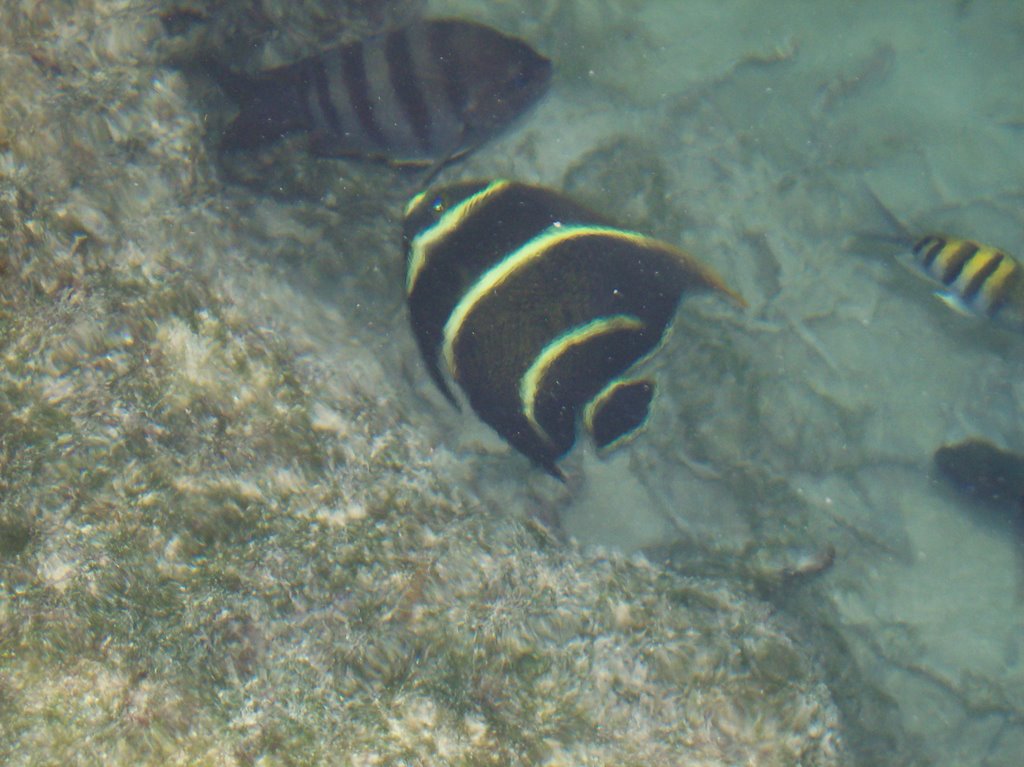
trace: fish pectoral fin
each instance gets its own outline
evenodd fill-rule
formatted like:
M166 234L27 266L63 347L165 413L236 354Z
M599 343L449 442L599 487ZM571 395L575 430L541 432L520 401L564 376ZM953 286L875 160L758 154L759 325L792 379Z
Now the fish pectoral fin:
M447 154L431 164L423 175L423 177L418 184L419 188L424 189L433 181L440 172L452 159L452 155Z
M441 157L431 164L419 183L420 188L425 189L445 167L471 153L481 142L475 142L468 146L464 145L466 134L466 128L464 124L458 138L450 150L443 153Z
M976 316L969 306L965 303L961 297L948 290L938 290L934 292L935 297L951 309L959 314L963 316L970 317Z

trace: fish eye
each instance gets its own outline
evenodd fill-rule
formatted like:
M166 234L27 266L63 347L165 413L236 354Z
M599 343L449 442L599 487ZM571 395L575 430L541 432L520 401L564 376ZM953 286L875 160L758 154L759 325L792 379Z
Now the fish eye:
M431 204L431 208L435 214L439 214L443 213L447 207L446 201L442 195L437 195L434 199Z

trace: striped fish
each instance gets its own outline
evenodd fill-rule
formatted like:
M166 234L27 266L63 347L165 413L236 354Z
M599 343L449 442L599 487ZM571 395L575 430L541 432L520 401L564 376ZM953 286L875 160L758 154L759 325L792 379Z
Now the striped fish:
M611 449L633 436L646 424L646 418L654 393L654 383L647 379L630 380L614 379L585 405L583 420L584 428L592 437L599 450Z
M431 377L449 400L457 403L449 382L457 385L479 417L515 448L555 477L563 478L556 462L574 445L579 420L600 448L611 448L645 425L655 388L650 380L633 377L633 369L658 348L683 296L698 291L717 291L744 305L711 269L669 244L617 227L555 191L506 180L461 182L421 193L411 200L405 211L406 287L411 326Z
M874 251L877 245L893 246L899 255L898 261L944 287L934 294L949 307L961 314L986 318L1015 329L1024 329L1024 280L1019 262L1005 252L974 241L934 234L918 236L883 201L871 187L867 186L866 191L888 232L861 232L853 237L854 246Z
M928 235L919 239L912 247L914 262L926 275L946 287L935 294L952 308L962 313L982 316L1015 327L1024 328L1024 278L1019 263L1005 252L973 241L936 235Z
M506 126L546 93L551 77L551 62L522 41L476 23L455 19L422 21L251 77L222 71L212 73L241 109L222 137L224 149L247 149L269 144L292 132L308 131L310 150L322 156L351 156L384 159L397 164L438 164L465 154Z

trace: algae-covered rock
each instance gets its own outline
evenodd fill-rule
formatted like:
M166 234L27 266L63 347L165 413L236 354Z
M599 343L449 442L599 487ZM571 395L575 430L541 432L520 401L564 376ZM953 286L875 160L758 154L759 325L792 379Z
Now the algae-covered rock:
M555 542L543 529L487 510L459 481L466 471L407 420L392 345L411 346L399 332L379 337L401 297L368 276L398 272L394 225L403 193L386 170L367 176L358 201L346 206L340 186L314 201L270 198L225 184L204 145L204 122L179 71L157 67L148 53L165 26L150 4L90 2L80 15L57 2L35 4L29 17L5 18L0 66L0 545L0 758L6 764L156 764L833 765L840 759L838 718L818 671L760 602L714 580L675 576L638 560L581 551ZM290 281L275 259L308 251L364 270L339 270L329 300ZM388 4L336 3L371 25Z
M0 409L3 427L2 609L0 616L3 747L8 764L82 763L391 764L410 759L423 764L834 764L838 743L836 714L815 671L760 605L715 582L674 577L639 561L580 554L511 519L494 518L445 483L445 462L368 395L325 392L311 366L278 340L254 328L211 287L142 255L142 260L89 272L56 298L28 290L5 291ZM23 261L7 256L5 274L16 275Z
M3 751L8 763L392 764L412 760L424 764L834 764L838 743L836 714L815 671L770 617L767 608L716 583L672 576L641 562L579 554L512 520L493 517L446 483L447 463L387 412L389 403L355 391L337 393L317 380L318 367L255 326L196 273L172 268L160 255L124 254L120 264L84 270L76 282L52 296L17 279L27 259L7 252L5 270L0 417L3 431L2 608L0 615ZM60 264L40 254L40 273Z
M424 10L425 0L389 0L378 2L346 0L264 0L255 7L249 0L163 0L157 13L166 34L163 52L177 56L215 56L230 62L234 68L254 70L270 68L305 57L319 50L368 36L389 27L400 25Z

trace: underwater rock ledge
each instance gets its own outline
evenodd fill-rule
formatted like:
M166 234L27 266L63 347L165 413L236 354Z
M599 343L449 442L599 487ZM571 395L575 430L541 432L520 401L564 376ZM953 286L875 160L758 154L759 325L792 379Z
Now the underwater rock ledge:
M280 339L257 329L199 273L175 268L158 252L78 275L75 285L52 296L15 279L31 262L41 286L62 264L30 248L5 255L0 398L2 489L0 575L5 593L0 614L0 727L5 763L298 763L384 764L414 757L424 764L838 764L838 718L818 674L770 616L768 607L715 582L677 577L644 563L552 545L518 521L490 514L449 483L446 461L389 413L389 402L324 388L325 375Z

